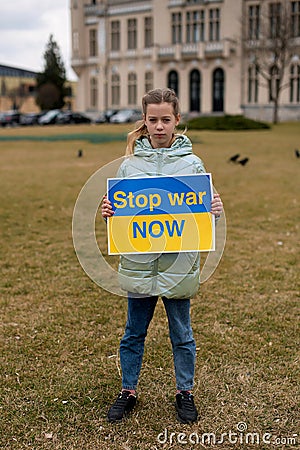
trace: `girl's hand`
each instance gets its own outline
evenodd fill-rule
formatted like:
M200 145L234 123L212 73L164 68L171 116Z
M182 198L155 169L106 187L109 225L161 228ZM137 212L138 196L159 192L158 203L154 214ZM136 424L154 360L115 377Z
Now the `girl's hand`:
M222 214L223 210L223 204L222 202L219 194L214 194L213 198L211 202L211 213L216 216L220 216Z
M106 195L103 196L103 197L101 209L102 217L105 219L112 216L114 213L113 209L112 211L112 206L110 201L108 200Z

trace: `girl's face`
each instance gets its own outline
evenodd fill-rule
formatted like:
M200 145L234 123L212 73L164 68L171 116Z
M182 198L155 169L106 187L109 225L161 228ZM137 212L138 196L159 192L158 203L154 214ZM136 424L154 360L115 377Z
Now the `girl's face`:
M170 146L174 134L174 130L180 119L180 115L176 116L174 115L173 106L172 104L164 102L159 104L149 104L147 107L147 111L144 117L145 125L147 126L148 132L150 136L151 144L153 148L166 148Z

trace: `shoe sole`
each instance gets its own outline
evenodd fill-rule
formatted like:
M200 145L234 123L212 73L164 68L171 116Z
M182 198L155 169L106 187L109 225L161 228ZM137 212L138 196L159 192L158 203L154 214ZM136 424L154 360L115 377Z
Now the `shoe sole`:
M121 423L122 421L126 420L126 416L122 417L124 418L112 420L108 418L107 417L107 422L113 424Z
M132 412L132 410L127 413L125 413L123 417L119 419L113 419L115 420L109 419L107 416L107 421L110 423L119 423L127 419L128 419L128 418Z
M137 403L136 401L136 403L132 409L130 410L131 411L125 412L123 417L119 419L113 419L113 420L108 418L107 416L106 419L109 424L110 423L119 423L125 420L129 417L136 407Z
M197 422L198 421L198 417L194 420L190 420L188 421L181 418L178 412L177 413L176 417L179 422L183 424L192 424Z

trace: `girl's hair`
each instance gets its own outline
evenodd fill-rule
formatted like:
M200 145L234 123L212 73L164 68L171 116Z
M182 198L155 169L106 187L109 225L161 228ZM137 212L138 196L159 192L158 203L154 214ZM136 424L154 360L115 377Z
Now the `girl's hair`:
M174 90L167 88L157 89L151 90L144 95L142 99L142 112L146 117L147 109L148 104L155 104L168 103L172 104L175 117L178 117L179 113L179 103L178 99ZM125 155L132 155L133 153L135 142L139 137L148 135L148 131L146 126L143 120L136 123L136 128L132 132L128 133L127 140L127 145Z

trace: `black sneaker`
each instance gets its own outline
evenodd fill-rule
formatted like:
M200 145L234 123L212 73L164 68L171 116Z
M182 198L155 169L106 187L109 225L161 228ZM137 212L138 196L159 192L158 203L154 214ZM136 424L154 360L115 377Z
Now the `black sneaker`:
M182 423L189 423L196 422L198 417L198 413L194 403L194 398L192 394L190 392L186 391L181 391L180 393L176 394L176 401L175 405L177 412L177 419Z
M135 395L131 394L129 390L123 390L118 396L116 400L110 408L108 412L107 419L110 422L119 422L129 414L136 404L137 399Z

